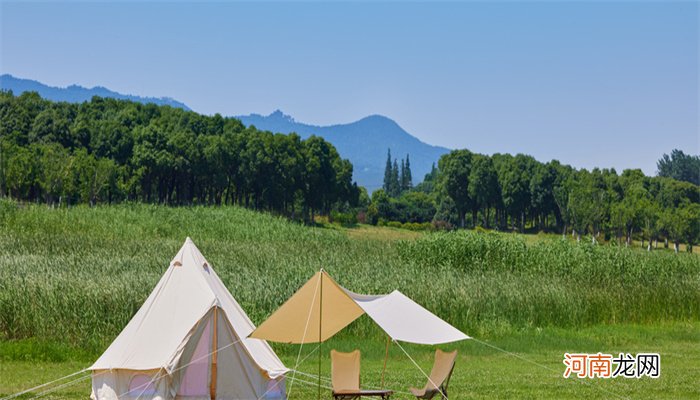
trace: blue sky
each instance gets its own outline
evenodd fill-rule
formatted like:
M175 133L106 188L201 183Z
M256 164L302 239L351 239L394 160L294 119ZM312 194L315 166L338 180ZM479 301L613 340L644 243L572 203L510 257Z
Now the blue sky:
M88 87L99 85L131 95L174 97L200 113L231 115L254 113L267 114L278 108L302 122L325 125L352 121L374 113L391 117L412 134L428 143L490 154L495 152L528 153L543 161L554 159L579 167L640 168L653 175L657 158L674 148L700 154L698 32L699 11L698 2L526 2L300 3L76 2L0 2L0 71L60 87L76 83Z

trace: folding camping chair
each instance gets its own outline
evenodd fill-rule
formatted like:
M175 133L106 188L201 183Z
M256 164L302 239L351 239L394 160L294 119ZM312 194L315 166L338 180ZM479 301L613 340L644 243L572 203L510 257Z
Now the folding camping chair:
M331 350L331 375L333 398L337 400L353 399L357 399L363 396L370 396L379 397L384 400L389 398L394 391L388 390L360 390L360 357L361 355L359 350L355 350L349 353L345 353Z
M429 400L436 396L447 398L447 392L448 386L455 364L457 354L457 350L450 352L446 352L436 349L433 367L431 371L429 380L422 389L418 389L411 387L410 390L417 399Z

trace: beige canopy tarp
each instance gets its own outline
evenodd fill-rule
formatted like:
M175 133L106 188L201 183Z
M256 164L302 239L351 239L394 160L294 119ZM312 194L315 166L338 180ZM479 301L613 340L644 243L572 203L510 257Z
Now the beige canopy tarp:
M394 340L422 344L440 344L469 339L468 336L424 308L397 290L387 295L363 295L354 293L338 285L324 270L316 274L250 335L250 337L285 343L322 343L365 313Z

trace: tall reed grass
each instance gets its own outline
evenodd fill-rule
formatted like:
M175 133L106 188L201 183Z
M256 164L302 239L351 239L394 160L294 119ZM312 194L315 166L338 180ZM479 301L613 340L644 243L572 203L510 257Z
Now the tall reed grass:
M58 209L0 201L0 340L27 339L64 343L98 352L113 340L146 298L187 236L192 238L254 322L258 324L320 268L325 268L342 285L356 292L385 293L397 288L467 333L484 336L528 326L582 327L590 324L628 322L651 323L664 320L700 320L700 257L690 254L652 253L563 241L544 241L529 245L515 235L466 232L426 234L417 239L400 241L372 239L335 229L309 228L280 218L235 207L202 207L180 208L136 204ZM344 335L378 334L369 321L360 319Z

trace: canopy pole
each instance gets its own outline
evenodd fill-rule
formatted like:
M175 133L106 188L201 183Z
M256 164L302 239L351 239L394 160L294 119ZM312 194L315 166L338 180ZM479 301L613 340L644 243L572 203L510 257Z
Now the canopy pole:
M324 271L321 267L320 276L320 293L319 300L320 298L319 305L319 341L318 364L318 400L322 399L321 398L321 369L322 337L322 312L323 290L323 275Z
M381 383L381 388L384 389L385 385L385 373L387 364L389 348L390 340L390 338L387 334L386 346L384 363L382 372Z

